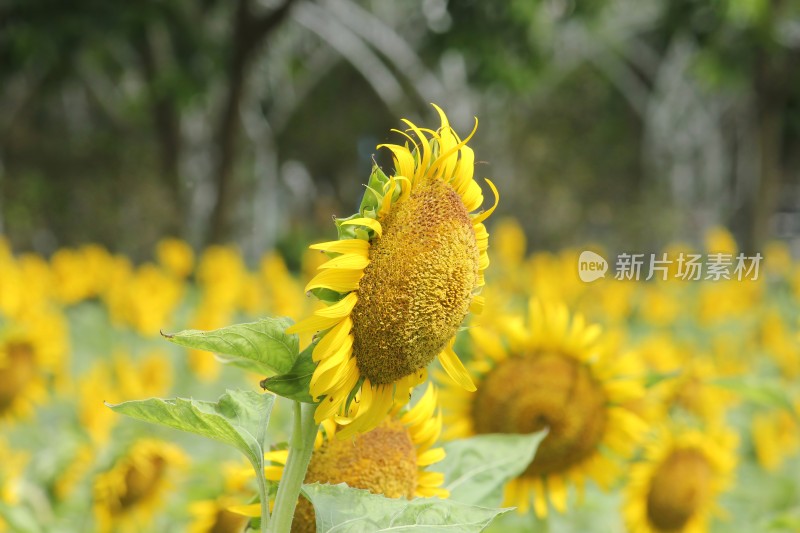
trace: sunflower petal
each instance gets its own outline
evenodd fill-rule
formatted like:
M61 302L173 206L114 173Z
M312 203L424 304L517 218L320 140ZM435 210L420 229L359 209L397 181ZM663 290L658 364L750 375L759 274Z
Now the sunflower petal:
M328 270L323 270L316 275L307 285L304 290L307 292L315 288L325 288L330 289L336 292L344 293L352 291L358 288L359 282L363 275L363 271L355 270L347 270L332 269Z
M345 341L346 337L350 334L353 325L351 317L345 317L344 319L325 333L323 337L319 340L312 353L312 360L317 361L322 360L338 350Z
M369 258L362 255L354 254L344 254L328 261L318 267L319 270L332 269L355 270L362 270L370 263Z
M345 239L343 240L330 241L311 245L310 249L320 250L333 253L352 254L360 255L367 258L370 245L369 241L358 239Z
M444 459L446 454L444 448L433 448L424 452L417 457L417 466L427 466L438 462Z
M341 222L341 225L358 225L365 226L373 230L379 238L382 234L382 227L379 221L375 219L364 217L354 219Z
M284 465L288 459L288 450L273 450L264 454L264 459L271 462Z
M446 489L438 487L418 487L415 491L415 496L420 497L438 497L442 499L446 499L450 497L450 492Z
M264 466L264 472L265 478L270 481L280 481L282 477L284 470L284 466Z
M343 319L332 317L324 317L313 315L293 325L286 329L286 332L290 334L321 331L331 328L340 322Z
M472 220L473 224L481 223L489 217L493 213L497 206L499 202L499 194L495 186L491 180L485 179L494 194L495 201L492 207L485 211L475 216Z
M561 513L565 513L567 509L567 493L563 476L552 474L547 477L547 487L550 500L556 510Z
M439 354L439 362L452 380L466 390L475 392L476 388L467 370L449 345Z
M381 144L377 146L378 149L385 148L390 150L394 157L395 170L397 175L406 177L410 179L414 178L414 161L413 156L407 148L393 144Z
M259 502L255 504L239 505L235 505L227 507L226 509L231 512L240 515L253 518L261 517L261 506Z

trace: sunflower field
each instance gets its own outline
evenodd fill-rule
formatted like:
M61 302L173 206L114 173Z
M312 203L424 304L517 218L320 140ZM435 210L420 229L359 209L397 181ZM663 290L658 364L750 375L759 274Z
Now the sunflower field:
M599 246L530 253L518 219L493 215L504 194L490 181L478 181L469 136L460 137L437 106L440 124L423 128L407 120L396 142L377 146L392 153L393 169L373 167L356 214L337 220L327 242L309 242L296 270L279 251L267 251L252 265L235 246L212 245L198 252L181 239L161 239L148 261L137 264L98 245L61 248L50 256L13 252L4 239L0 248L0 532L279 532L472 531L673 533L800 531L800 353L798 346L800 267L783 243L770 243L756 256L744 256L729 231L719 226L703 236L701 248L677 241L654 254L619 253L611 266L599 264L610 252Z

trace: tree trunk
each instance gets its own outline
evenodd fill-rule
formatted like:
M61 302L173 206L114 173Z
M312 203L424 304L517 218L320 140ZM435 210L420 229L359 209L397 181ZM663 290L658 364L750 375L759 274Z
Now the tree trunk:
M211 216L208 241L212 243L224 242L231 237L232 227L232 212L236 201L233 179L240 125L240 104L245 99L247 81L253 56L261 44L289 13L292 0L287 0L277 9L267 14L260 16L253 15L249 0L238 0L232 34L233 41L230 62L228 90L215 138L217 145L217 160L215 169L216 199Z
M760 55L755 78L755 102L757 114L758 164L759 179L754 204L753 216L749 246L753 251L760 250L771 237L771 225L772 219L778 208L778 201L783 181L783 140L784 124L783 120L787 99L787 88L785 84L786 63L781 58L771 57L762 51Z
M166 228L169 233L178 236L183 236L185 208L185 204L179 168L181 153L183 144L180 129L180 115L176 105L172 98L159 88L158 79L160 70L147 33L147 29L143 28L137 39L136 45L149 91L150 107L155 134L158 144L160 163L160 170L162 181L167 187L173 207L172 216L166 223Z

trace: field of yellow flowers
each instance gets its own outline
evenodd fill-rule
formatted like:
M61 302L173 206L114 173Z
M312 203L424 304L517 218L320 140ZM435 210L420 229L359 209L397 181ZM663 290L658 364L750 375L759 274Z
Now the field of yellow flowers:
M493 252L482 312L457 336L456 347L479 390L472 394L450 384L443 371L432 371L443 411L441 439L448 457L424 474L443 472L442 492L422 490L422 496L447 496L485 507L514 506L488 526L493 531L797 531L800 527L800 462L798 318L800 267L779 243L768 247L758 280L706 281L579 281L576 270L579 250L526 254L525 237L514 219L501 219L492 226ZM208 247L198 255L183 241L166 239L153 250L153 261L137 265L96 245L60 250L48 258L29 254L13 255L3 240L0 245L0 532L175 531L208 532L243 531L257 491L251 468L228 448L188 435L126 419L105 405L149 397L216 397L228 387L258 391L262 375L238 371L208 352L181 348L162 340L160 331L209 330L266 316L284 316L297 320L322 307L302 289L325 257L312 250L304 257L301 272L290 272L279 253L266 253L257 265L247 265L235 247ZM508 461L493 464L472 459L459 447L475 435L527 433L548 428L533 461L529 445L505 442ZM291 413L283 399L276 402L269 431L273 449L266 475L280 478L280 443L288 438ZM704 251L736 253L736 243L723 228L708 234ZM331 476L358 486L358 475L335 470L359 467L340 458L317 466ZM535 349L548 354L530 366L514 355ZM420 414L436 394L430 390L417 403ZM691 249L677 242L666 251ZM374 458L378 463L390 452L383 450ZM312 339L304 332L300 346Z

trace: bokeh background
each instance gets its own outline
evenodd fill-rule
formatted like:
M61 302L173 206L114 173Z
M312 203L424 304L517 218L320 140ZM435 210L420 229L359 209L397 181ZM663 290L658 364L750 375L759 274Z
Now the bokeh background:
M0 467L1 508L12 531L94 531L113 510L106 473L125 468L143 436L181 444L169 458L183 474L175 505L153 516L154 530L177 531L203 516L221 516L229 494L246 493L244 482L218 465L235 457L216 447L121 420L96 401L179 395L213 399L228 386L255 387L258 379L223 367L209 354L176 349L158 338L159 330L210 329L265 315L306 316L315 305L301 290L322 258L306 251L308 243L334 238L331 216L347 216L356 210L374 160L388 170L392 160L375 145L395 141L403 116L419 124L438 124L430 102L440 104L463 136L480 120L472 145L477 157L476 177L490 177L500 190L500 206L487 224L493 240L496 291L487 293L487 308L501 313L520 311L527 296L558 300L604 324L623 349L641 349L643 366L662 373L678 372L700 356L701 363L682 374L688 393L658 396L666 412L675 407L735 424L744 474L728 506L743 514L719 531L756 531L768 520L779 531L800 527L797 408L800 353L797 347L800 223L800 5L796 0L510 0L506 2L423 0L392 2L345 0L149 0L138 2L4 0L0 6L0 446L19 468ZM763 253L762 278L758 283L634 284L582 285L575 277L576 252L590 245L603 253L678 251ZM602 510L604 532L622 528L618 499L589 507ZM753 390L734 380L752 374L764 379ZM591 515L558 526L580 532ZM715 378L738 383L715 396ZM276 428L289 413L277 406Z
M442 105L459 132L469 132L474 115L481 119L474 145L481 161L480 173L496 180L504 195L498 212L519 216L533 249L555 249L590 239L618 247L657 249L670 239L694 239L715 224L727 226L747 249L756 249L772 236L790 240L798 233L798 146L800 142L797 2L760 0L572 1L449 2L440 0L402 2L302 1L152 1L121 6L87 0L66 3L39 1L4 1L0 30L0 192L0 228L16 249L50 254L60 246L95 242L140 260L150 259L155 242L165 234L185 238L195 247L235 241L251 259L276 246L292 249L298 238L324 233L331 214L350 213L375 155L382 164L390 161L374 149L403 116L417 121L434 117L429 101Z

